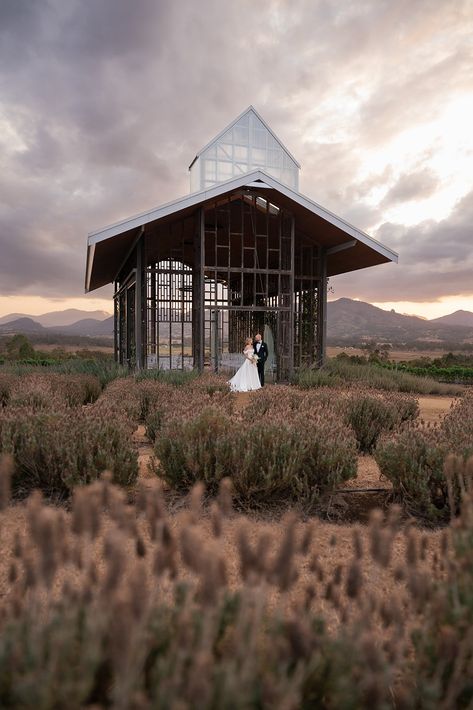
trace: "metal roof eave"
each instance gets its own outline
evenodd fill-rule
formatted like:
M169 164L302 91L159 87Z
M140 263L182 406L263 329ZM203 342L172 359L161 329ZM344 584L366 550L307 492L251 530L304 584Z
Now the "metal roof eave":
M262 184L278 191L304 208L328 222L339 229L352 239L356 239L380 254L389 261L398 262L398 254L365 233L310 199L284 185L261 170L256 170L215 185L202 191L196 192L103 228L89 233L87 242L88 250L86 278L86 289L89 290L94 257L95 245L99 243L151 222L155 221L179 211L213 199L239 187L254 186L259 180Z

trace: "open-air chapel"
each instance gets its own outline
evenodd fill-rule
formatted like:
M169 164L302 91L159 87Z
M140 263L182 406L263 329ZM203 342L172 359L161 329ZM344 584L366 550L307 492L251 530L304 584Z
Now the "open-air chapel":
M211 370L233 372L241 363L244 339L260 332L268 345L267 376L274 381L287 381L296 367L324 363L327 325L327 279L336 275L397 260L397 254L299 192L300 164L251 105L196 154L190 165L190 194L87 235L86 292L114 283L114 346L116 360L132 369L150 368Z

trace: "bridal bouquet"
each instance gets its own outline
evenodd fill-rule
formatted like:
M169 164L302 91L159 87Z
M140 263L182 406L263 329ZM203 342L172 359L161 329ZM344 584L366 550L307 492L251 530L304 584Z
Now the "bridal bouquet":
M260 359L258 355L254 354L251 357L253 363L256 364L259 360Z

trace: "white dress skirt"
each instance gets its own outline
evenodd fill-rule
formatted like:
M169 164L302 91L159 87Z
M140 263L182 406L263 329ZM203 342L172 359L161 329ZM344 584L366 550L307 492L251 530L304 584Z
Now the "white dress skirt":
M228 382L232 391L239 392L245 392L260 389L261 385L256 364L254 364L251 358L254 353L254 349L251 346L243 351L245 359L242 365L235 374Z

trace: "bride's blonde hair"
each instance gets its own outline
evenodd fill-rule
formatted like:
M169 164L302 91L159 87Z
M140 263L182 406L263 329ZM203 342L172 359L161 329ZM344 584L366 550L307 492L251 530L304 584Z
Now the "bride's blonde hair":
M247 337L245 341L245 346L249 344L252 344L253 341L251 337Z

